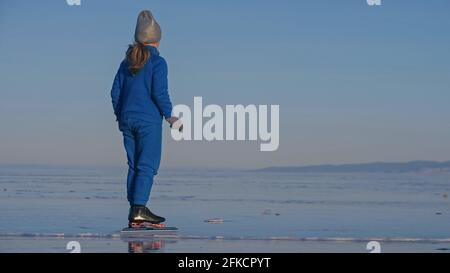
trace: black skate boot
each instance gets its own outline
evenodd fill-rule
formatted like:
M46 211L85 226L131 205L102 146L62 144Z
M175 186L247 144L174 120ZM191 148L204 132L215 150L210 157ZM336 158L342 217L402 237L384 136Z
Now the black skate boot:
M129 216L128 217L129 223L129 227L132 228L154 227L158 227L162 228L166 226L165 225L160 223L165 222L165 218L163 217L158 216L152 213L147 207L143 206L139 206L135 205L130 208Z

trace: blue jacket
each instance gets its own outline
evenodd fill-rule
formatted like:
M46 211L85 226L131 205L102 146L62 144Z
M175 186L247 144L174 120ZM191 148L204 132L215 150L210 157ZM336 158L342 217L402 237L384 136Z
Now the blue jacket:
M130 116L142 120L157 123L162 123L162 117L170 118L172 110L172 104L168 92L168 69L167 64L163 57L159 56L159 52L156 47L146 46L150 51L151 55L144 67L134 76L128 69L128 63L126 58L121 64L115 77L111 91L111 95L114 112L118 121L122 119L126 116Z

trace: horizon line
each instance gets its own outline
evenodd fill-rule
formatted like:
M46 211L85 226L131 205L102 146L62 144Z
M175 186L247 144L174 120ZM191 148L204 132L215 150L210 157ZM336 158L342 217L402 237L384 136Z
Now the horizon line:
M355 165L378 164L401 164L422 162L433 163L446 163L450 162L450 160L431 160L415 159L417 160L393 161L369 161L365 162L353 163L322 163L302 165L276 165L261 167L216 167L208 166L204 167L200 166L189 166L183 167L179 166L175 167L164 167L160 168L161 171L170 170L196 170L200 169L207 170L261 170L269 168L295 168L325 166L338 166ZM0 163L0 168L55 168L59 169L66 168L73 168L88 169L93 168L118 169L120 168L127 169L127 164L116 165L118 164L88 164L90 165L82 164L45 164L23 163Z

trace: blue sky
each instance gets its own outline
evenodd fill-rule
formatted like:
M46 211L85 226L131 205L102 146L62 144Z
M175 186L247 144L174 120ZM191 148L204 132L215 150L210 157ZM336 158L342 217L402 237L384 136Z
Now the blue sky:
M109 95L112 79L128 43L132 42L137 13L143 9L151 9L164 29L160 51L169 63L170 92L174 103L192 104L194 96L203 96L205 104L280 104L280 148L275 152L260 152L258 142L176 142L171 140L166 127L162 167L219 167L249 168L273 165L295 165L379 161L398 161L419 159L450 160L450 68L449 1L384 0L381 7L369 7L364 0L328 1L323 0L297 1L206 1L152 1L132 0L115 1L83 0L80 7L67 6L64 0L44 1L0 1L0 126L0 164L101 165L120 165L125 163L120 135L113 118Z

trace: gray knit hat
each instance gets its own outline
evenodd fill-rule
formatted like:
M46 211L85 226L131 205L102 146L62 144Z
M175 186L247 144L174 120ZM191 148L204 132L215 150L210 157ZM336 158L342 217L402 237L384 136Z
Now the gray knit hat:
M161 40L161 29L159 25L156 21L151 12L147 10L143 10L145 11L141 11L138 17L137 22L135 33L135 41L141 43L145 44L156 43Z

